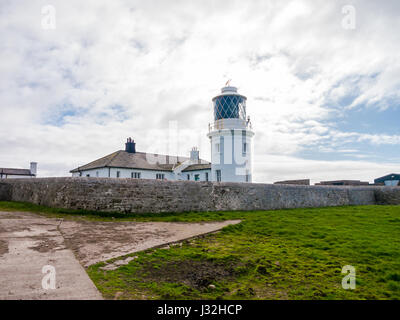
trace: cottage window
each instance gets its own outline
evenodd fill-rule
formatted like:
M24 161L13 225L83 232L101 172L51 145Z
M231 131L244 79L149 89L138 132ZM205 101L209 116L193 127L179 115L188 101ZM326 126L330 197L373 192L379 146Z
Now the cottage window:
M156 179L160 180L164 180L165 179L165 175L163 174L156 174Z
M141 173L139 172L132 172L131 174L131 178L138 179L142 178L141 177Z

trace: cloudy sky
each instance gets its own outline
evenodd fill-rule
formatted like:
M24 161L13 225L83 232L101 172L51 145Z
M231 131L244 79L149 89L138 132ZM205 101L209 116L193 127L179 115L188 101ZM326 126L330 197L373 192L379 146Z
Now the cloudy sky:
M229 78L248 99L247 108L256 134L254 141L254 181L269 182L286 179L310 178L314 182L332 179L359 179L368 181L391 172L400 172L400 2L396 0L328 1L324 0L196 1L71 0L67 1L0 0L0 167L29 167L30 160L39 162L39 176L68 176L71 169L123 148L126 137L134 137L139 151L188 155L191 146L199 146L202 158L210 160L210 145L206 135L212 116L212 99ZM178 137L169 128L178 126ZM355 22L352 13L348 5L355 9Z

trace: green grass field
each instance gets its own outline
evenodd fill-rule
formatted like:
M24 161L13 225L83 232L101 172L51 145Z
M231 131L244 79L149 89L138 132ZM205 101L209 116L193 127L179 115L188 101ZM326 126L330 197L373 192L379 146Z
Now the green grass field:
M105 263L99 263L88 268L87 272L105 298L132 299L400 299L400 206L361 206L248 212L191 213L152 215L131 215L123 220L160 221L203 221L233 219L241 219L243 223L228 227L217 233L194 239L172 246L168 249L155 249L133 254L136 259L114 271L104 271L99 268ZM39 207L29 209L31 205L0 202L0 210L22 210L42 212L46 215L79 219L112 219L101 214L75 211L68 212ZM345 264L356 267L356 290L343 290L341 283L344 275L340 272ZM114 215L116 220L120 220L119 216Z

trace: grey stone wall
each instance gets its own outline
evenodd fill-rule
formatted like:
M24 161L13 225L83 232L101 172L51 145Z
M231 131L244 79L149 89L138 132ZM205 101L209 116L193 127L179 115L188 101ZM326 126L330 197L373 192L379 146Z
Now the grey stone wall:
M168 181L78 177L80 178L60 178L10 179L0 184L0 196L7 200L26 202L60 208L80 209L127 213L132 212L143 213L203 211L247 210L265 210L274 209L336 206L354 205L383 204L400 204L400 188L377 187L309 186L257 184L223 183L179 181Z
M11 201L11 192L12 186L9 184L0 182L0 201Z

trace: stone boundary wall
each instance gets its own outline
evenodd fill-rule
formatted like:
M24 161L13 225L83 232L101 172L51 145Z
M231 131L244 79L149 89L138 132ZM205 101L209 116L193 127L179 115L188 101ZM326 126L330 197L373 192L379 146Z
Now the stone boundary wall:
M25 179L8 179L0 182L0 199L4 200L26 202L59 208L95 210L108 212L137 213L182 212L194 211L263 210L293 208L321 207L336 206L380 204L400 204L400 187L359 187L327 186L306 186L259 184L198 182L184 181L163 181L138 179L94 178L79 177L77 178L47 178Z

